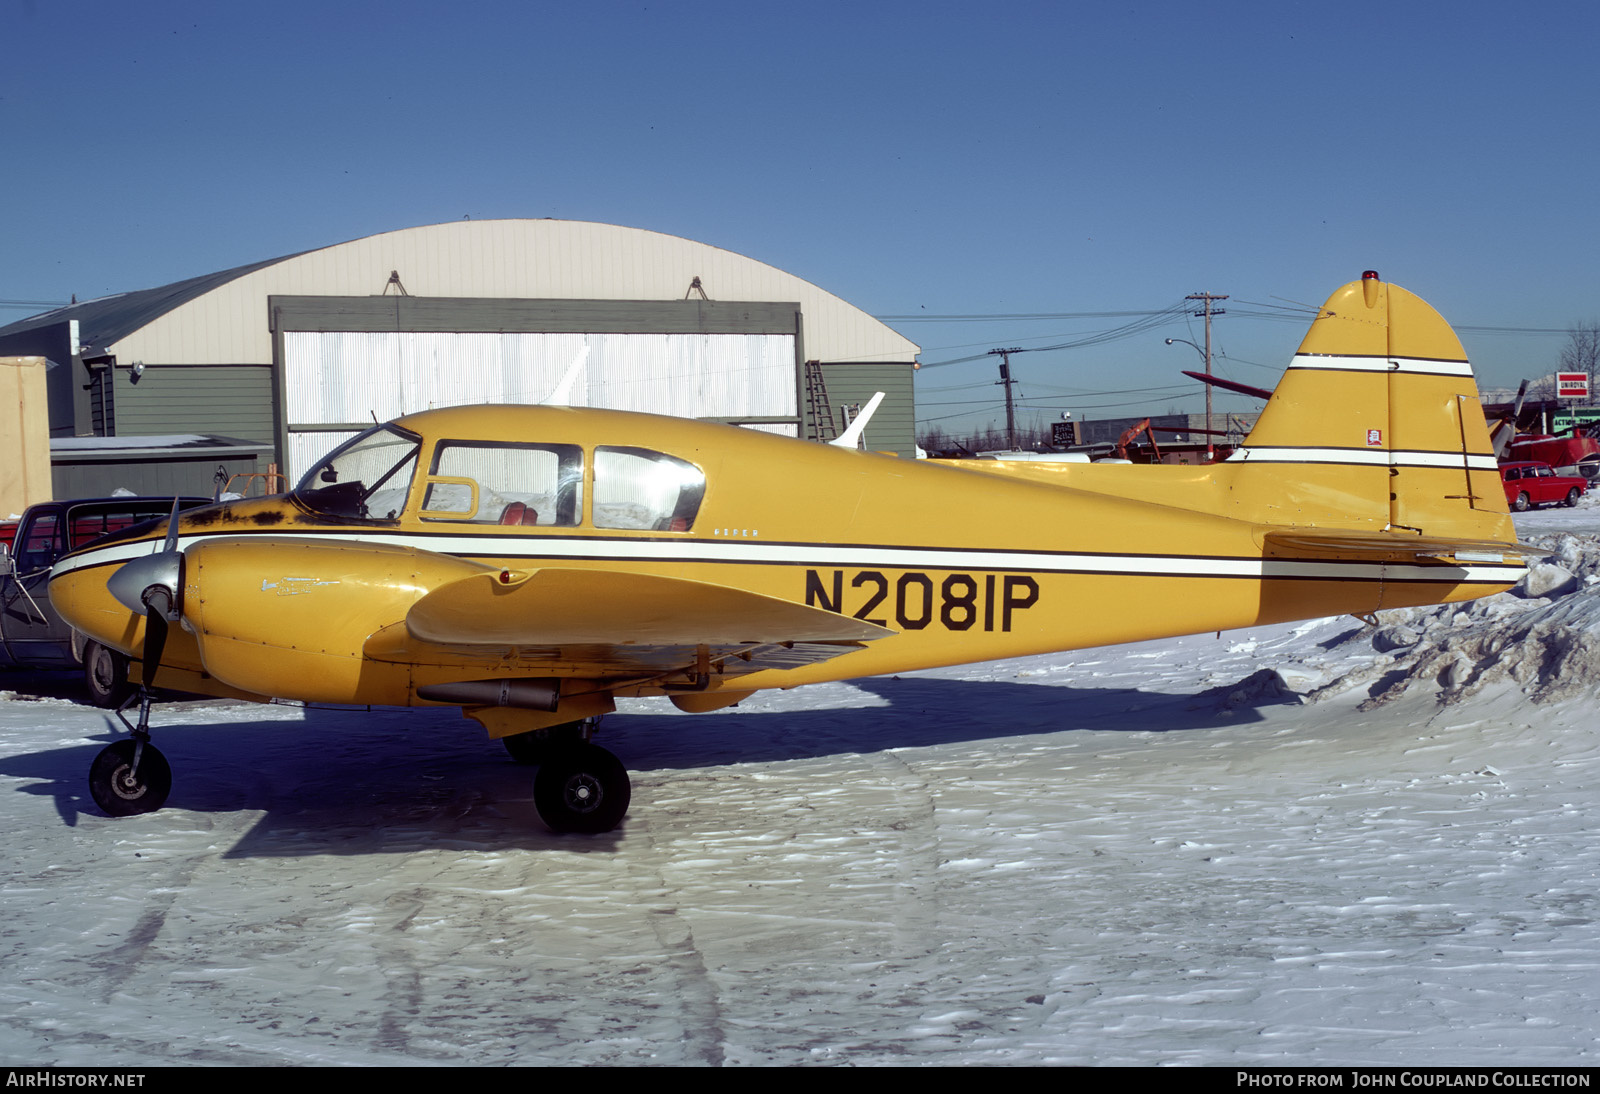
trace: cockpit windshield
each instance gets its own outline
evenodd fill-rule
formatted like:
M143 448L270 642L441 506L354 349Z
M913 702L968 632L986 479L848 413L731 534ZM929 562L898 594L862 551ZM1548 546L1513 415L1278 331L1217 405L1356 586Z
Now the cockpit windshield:
M391 423L374 427L342 445L306 474L292 493L297 500L314 512L336 517L381 520L396 519L405 506L416 465L420 437Z

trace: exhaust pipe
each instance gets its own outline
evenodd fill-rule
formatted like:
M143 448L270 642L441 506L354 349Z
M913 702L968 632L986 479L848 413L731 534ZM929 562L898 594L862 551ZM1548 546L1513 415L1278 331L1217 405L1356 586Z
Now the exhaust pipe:
M557 711L560 697L560 679L508 679L458 682L430 685L419 688L416 693L420 698L435 702L475 706L511 707L551 712Z

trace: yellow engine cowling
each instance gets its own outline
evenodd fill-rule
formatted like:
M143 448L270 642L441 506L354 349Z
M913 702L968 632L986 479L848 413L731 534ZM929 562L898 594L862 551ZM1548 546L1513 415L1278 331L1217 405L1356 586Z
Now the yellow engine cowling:
M364 659L363 646L374 632L404 619L411 604L439 585L487 568L471 561L407 548L329 540L275 536L222 538L204 541L186 549L182 606L185 627L194 635L205 670L226 684L260 694L322 702L404 704L410 700L411 676L408 666Z

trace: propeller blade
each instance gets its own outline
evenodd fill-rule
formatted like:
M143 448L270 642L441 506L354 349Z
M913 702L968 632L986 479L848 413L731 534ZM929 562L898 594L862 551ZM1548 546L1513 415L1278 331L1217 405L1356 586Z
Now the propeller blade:
M142 654L143 674L146 686L152 685L168 635L169 622L179 616L183 571L183 553L179 548L179 500L175 496L162 548L149 555L131 560L117 569L107 581L107 588L114 598L130 610L146 617L145 640Z
M172 552L176 550L179 536L179 511L180 500L178 496L174 496L172 507L170 512L167 531L163 546L163 552Z
M142 660L143 682L146 687L153 687L156 673L160 666L160 660L167 638L169 626L166 614L167 610L162 601L166 600L166 589L152 588L149 609L146 621L145 638Z

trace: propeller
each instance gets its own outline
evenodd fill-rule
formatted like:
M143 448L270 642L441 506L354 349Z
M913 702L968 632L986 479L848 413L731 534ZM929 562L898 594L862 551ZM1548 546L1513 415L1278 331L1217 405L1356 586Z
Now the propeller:
M177 548L179 529L179 500L175 496L164 542L160 550L124 564L107 580L107 590L128 609L146 617L145 639L142 657L143 677L146 687L151 686L167 639L169 623L180 617L183 568L183 553Z

